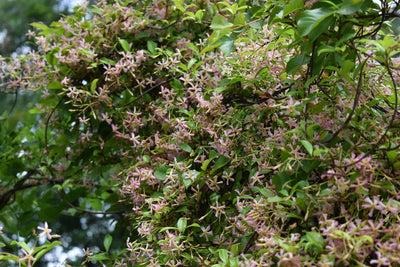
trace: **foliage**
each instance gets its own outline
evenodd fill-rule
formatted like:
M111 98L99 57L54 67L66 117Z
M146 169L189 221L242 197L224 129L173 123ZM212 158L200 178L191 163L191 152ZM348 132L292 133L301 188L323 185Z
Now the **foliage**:
M43 232L37 235L35 229L33 231L33 236L35 239L33 247L30 247L26 242L22 241L17 242L16 240L12 241L10 245L16 245L16 244L20 247L23 254L21 257L10 253L4 252L0 252L0 260L6 260L18 262L21 267L21 263L24 266L29 266L33 265L43 256L49 251L55 247L63 244L59 241L49 242L53 238L59 238L60 236L56 234L51 235L52 229L49 229L46 221L45 223L45 227L36 227ZM38 241L41 237L46 239L45 243L41 246L37 246ZM5 245L4 243L0 243L0 247L4 247Z
M106 265L163 266L257 266L315 266L400 265L399 226L399 160L398 99L399 61L395 56L399 51L399 38L390 33L390 20L397 16L398 2L348 1L222 1L217 3L206 1L120 1L76 8L74 15L63 18L49 27L38 23L31 24L38 30L35 38L39 52L2 63L3 90L11 93L22 87L41 95L41 100L22 124L14 125L7 114L3 114L1 153L2 194L0 203L5 215L1 218L7 230L25 235L33 219L53 221L66 211L83 217L85 213L124 214L118 225L126 231L126 247L114 247L111 234L104 237L104 251L96 253L87 249L85 264L94 260Z
M65 7L61 7L61 1L51 0L40 0L30 1L15 0L11 1L0 1L0 30L4 35L0 48L0 55L7 56L19 49L24 45L29 45L25 43L27 42L26 33L30 28L29 23L39 21L43 23L48 24L60 18L61 13L65 14L68 13Z

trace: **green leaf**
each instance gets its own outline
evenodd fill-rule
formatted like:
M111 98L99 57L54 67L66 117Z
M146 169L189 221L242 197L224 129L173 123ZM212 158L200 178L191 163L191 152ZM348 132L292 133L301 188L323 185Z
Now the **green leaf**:
M94 94L97 88L97 83L99 79L95 79L91 82L90 89L91 93Z
M219 258L225 263L227 263L229 258L229 251L225 249L219 249L218 252Z
M235 256L238 256L241 250L241 247L243 247L239 244L237 243L232 245L230 250L232 251Z
M151 157L147 155L143 155L143 161L146 163L151 163Z
M320 46L317 50L317 54L318 56L323 53L328 53L335 52L336 50L336 48L332 46L328 45L324 45Z
M313 154L313 146L309 141L305 140L302 140L300 141L304 147L310 155L311 157Z
M52 81L47 87L47 88L52 90L53 89L61 89L65 87L61 84L62 83L56 81Z
M107 234L104 239L103 243L106 250L108 252L112 242L112 236L109 234Z
M57 64L58 59L55 57L53 52L49 52L51 53L47 53L46 56L45 56L48 63L54 66L55 65Z
M187 64L187 69L190 69L193 65L194 64L198 61L194 58L192 58Z
M274 20L274 19L278 18L276 19L282 19L283 17L283 11L284 7L281 5L276 5L270 12L269 24L272 24Z
M217 170L226 165L230 161L229 158L228 158L224 156L220 156L215 163L213 170L212 169L211 174L215 173Z
M357 251L360 247L366 243L371 244L375 243L374 242L373 238L371 236L367 235L365 235L357 237L357 241L355 245L354 244L354 249Z
M192 227L201 228L201 227L198 223L194 223L188 226L187 227L187 228Z
M108 65L115 66L116 64L116 62L110 59L103 57L99 59L100 62L106 65Z
M307 35L314 29L325 19L332 15L333 13L334 12L329 9L323 8L316 8L318 9L307 10L305 11L301 14L297 24L298 26L298 32L301 37L303 37Z
M361 9L362 5L364 4L364 0L344 0L342 5L341 6L336 12L343 15L350 15L356 12Z
M35 27L41 29L42 31L46 31L50 28L48 26L42 23L34 22L29 24L33 27Z
M147 46L148 50L151 54L155 54L156 52L157 44L154 42L150 40L148 41L147 42Z
M159 230L160 233L165 231L168 230L177 230L177 227L164 227Z
M35 248L34 251L36 252L35 256L36 260L33 262L35 263L44 255L49 251L55 247L59 245L62 245L63 243L59 241L55 241L49 244L46 244L40 247Z
M205 171L207 168L210 162L217 157L218 157L218 156L214 150L213 149L210 153L209 158L207 161L203 162L201 169L201 170Z
M304 6L303 0L292 0L287 2L290 2L284 7L283 16L286 16L291 13L295 11L303 8Z
M311 249L319 253L322 252L324 245L324 240L321 234L316 232L306 232L306 235L302 237L302 241L306 243L305 248L305 250Z
M296 57L289 60L288 64L287 62L286 70L288 74L294 74L299 68L301 66L308 63L310 59L308 56L302 55L300 55Z
M276 202L280 202L285 200L285 198L279 197L269 197L267 200L267 202L271 203Z
M11 260L17 262L18 262L20 258L17 256L9 253L5 253L5 255L0 255L0 260Z
M224 16L220 15L215 15L213 19L210 27L215 30L219 30L229 28L235 25L231 24L233 23L228 22L226 18Z
M193 151L191 147L189 147L191 146L185 143L181 143L177 145L179 146L179 147L186 152L191 153Z
M245 24L246 22L246 18L245 14L241 13L238 13L235 17L234 21L233 22L234 26L241 26Z
M238 257L233 257L235 258L230 257L232 258L229 258L229 266L232 267L238 267L239 265L239 261Z
M340 76L346 78L347 80L351 80L351 78L349 74L354 71L354 67L355 65L353 61L347 60L345 61L344 61L341 69L339 69L338 74L339 72Z
M124 39L120 39L118 40L122 47L125 52L129 52L131 50L130 47L129 43Z
M183 179L183 183L184 183L186 189L190 188L188 187L191 186L193 184L193 180L191 179Z
M228 56L235 48L235 44L234 46L235 40L236 39L226 36L225 36L219 40L221 43L220 47L219 47L222 52L223 52L225 56Z
M167 172L170 168L169 166L165 165L159 165L161 166L157 166L154 173L154 176L158 179L162 181L166 179Z
M179 218L179 219L177 223L177 226L178 230L180 233L184 233L186 229L187 225L187 219L186 217L183 217Z
M96 255L90 256L90 259L95 260L108 260L110 259L109 256L108 257L106 253L101 253Z
M197 55L199 54L199 50L197 46L192 43L188 42L186 42L185 45ZM188 68L190 68L189 65ZM192 59L194 59L193 57Z
M397 158L398 160L399 155L397 151L392 150L390 151L386 151L386 154L390 162L392 163L396 162Z
M184 12L185 10L184 5L183 7L184 0L173 0L174 4L175 2L176 7L179 11Z
M261 188L259 191L263 196L268 198L275 195L276 194L272 191L266 188Z
M91 205L92 209L97 210L102 210L103 205L101 200L96 198L92 198L88 199L89 204Z

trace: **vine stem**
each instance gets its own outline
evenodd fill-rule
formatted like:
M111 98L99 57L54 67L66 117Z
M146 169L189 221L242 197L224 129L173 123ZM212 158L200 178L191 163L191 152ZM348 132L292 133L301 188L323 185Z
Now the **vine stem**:
M362 76L365 65L369 57L367 57L362 64L360 71L357 88L356 93L354 100L353 106L351 111L347 118L340 128L334 133L330 139L324 142L325 143L331 144L331 143L339 134L349 123L353 116L358 104L359 98L361 93L362 83Z
M72 208L77 210L80 211L91 214L114 214L123 213L127 211L127 210L109 211L110 212L94 211L82 209L74 205L66 199L65 195L59 190L57 189L55 189L57 193L68 206L72 207Z

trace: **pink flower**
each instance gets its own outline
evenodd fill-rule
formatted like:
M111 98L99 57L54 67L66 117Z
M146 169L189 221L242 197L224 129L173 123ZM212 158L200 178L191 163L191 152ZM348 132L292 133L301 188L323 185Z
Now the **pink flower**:
M42 234L41 232L39 236L42 237L47 236L48 240L51 240L52 236L50 234L52 231L53 230L48 228L48 224L46 221L44 224L44 228L39 226L37 228L40 230L42 230Z
M31 267L32 266L31 263L32 262L36 260L36 258L34 258L32 254L34 253L34 249L32 247L30 253L27 252L23 249L20 250L25 254L25 257L20 258L18 261L20 263L26 261L28 263L28 267Z
M216 211L215 216L218 217L219 213L224 214L225 214L225 211L223 210L225 207L225 205L219 206L218 200L217 202L216 200L216 205L214 206L210 206L210 208L215 210Z
M374 259L370 261L370 263L371 265L376 264L378 266L386 266L390 265L390 262L388 258L383 256L381 252L379 251L375 251L376 256L377 254L377 259Z
M212 227L209 225L208 224L207 228L206 228L202 226L201 225L202 235L201 233L200 237L205 237L207 241L209 241L208 237L213 235L213 231L210 228Z
M377 196L374 196L372 201L369 197L366 197L364 200L365 205L364 203L362 206L362 208L369 209L368 217L372 217L373 213L374 210L378 208L381 204L381 202Z
M288 115L292 113L297 113L295 114L300 115L300 112L295 109L296 106L301 105L301 103L300 101L296 101L295 104L292 97L289 97L289 101L287 105L281 106L283 109L287 109L286 110L285 114Z

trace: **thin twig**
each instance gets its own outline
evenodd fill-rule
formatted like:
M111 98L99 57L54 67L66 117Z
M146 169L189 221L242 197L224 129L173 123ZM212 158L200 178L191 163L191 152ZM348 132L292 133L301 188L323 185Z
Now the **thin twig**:
M55 189L58 195L62 198L65 203L74 209L87 213L94 214L114 214L123 213L127 211L127 210L110 211L108 212L94 211L82 209L74 205L65 198L64 194L57 189Z
M121 105L115 106L115 108L119 108L127 106L133 103L141 98L148 93L162 85L169 82L170 81L176 78L183 76L184 75L180 75L176 77L171 77L171 78L165 81L159 83L153 86L145 91L140 95L132 100L126 103Z
M333 134L331 138L324 142L330 144L339 134L348 124L352 118L357 107L359 99L361 93L362 83L362 78L363 70L368 59L367 57L362 64L360 71L357 88L356 93L354 100L353 106L351 111L347 118L340 128Z
M17 103L18 97L18 90L16 90L15 93L15 99L9 111L9 114L11 114L15 107Z
M53 114L58 107L62 102L62 100L63 100L65 96L63 96L57 104L52 110L48 116L46 121L45 128L45 148L47 153L49 152L48 149L48 136L47 132L50 119Z
M251 235L247 241L245 246L242 252L244 254L248 253L247 252L250 248L253 242L256 238L256 237L258 234L255 230Z

